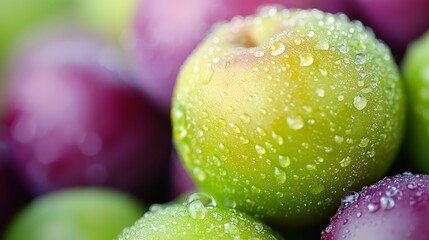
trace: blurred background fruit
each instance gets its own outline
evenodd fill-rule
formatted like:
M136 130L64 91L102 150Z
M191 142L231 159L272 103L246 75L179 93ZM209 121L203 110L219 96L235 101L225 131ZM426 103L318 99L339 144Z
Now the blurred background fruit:
M73 188L50 193L35 199L18 214L12 222L5 235L5 240L26 240L30 239L35 240L99 240L114 239L120 234L122 229L132 225L144 212L144 206L133 198L123 193L111 189L95 188Z
M429 173L429 150L428 146L429 140L429 56L429 30L425 35L412 44L407 51L402 65L405 85L406 87L408 99L408 118L407 133L404 148L404 159L409 162L414 169L412 170L424 173Z
M121 66L121 54L112 46L67 26L67 32L61 31L44 34L39 42L34 36L14 62L9 80L11 85L8 90L6 116L8 138L20 174L30 191L37 195L64 187L82 185L99 185L115 187L138 194L162 177L168 161L171 146L169 121L156 110L146 98L133 85L133 76L128 73L126 67Z
M352 17L361 21L367 26L371 27L378 38L380 38L389 45L398 61L400 62L409 43L422 35L429 27L429 1L425 0L351 0L347 2L348 12Z

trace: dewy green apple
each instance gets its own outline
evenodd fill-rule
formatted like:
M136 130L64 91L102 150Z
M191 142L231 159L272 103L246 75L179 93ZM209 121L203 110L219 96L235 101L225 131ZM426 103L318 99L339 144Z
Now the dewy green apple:
M182 68L176 86L172 109L174 136L178 151L184 164L200 187L212 195L222 204L245 211L259 218L280 224L310 224L328 218L344 193L375 181L383 175L395 158L403 135L404 107L403 87L395 64L388 48L380 42L359 22L351 22L343 15L334 15L315 10L289 10L266 6L255 16L236 18L228 23L219 25L199 46L188 59Z

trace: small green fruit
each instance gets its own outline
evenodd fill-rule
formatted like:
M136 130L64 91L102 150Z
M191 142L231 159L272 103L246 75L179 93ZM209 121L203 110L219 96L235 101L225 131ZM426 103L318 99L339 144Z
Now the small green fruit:
M124 230L118 240L138 240L142 239L165 240L184 239L189 240L208 239L250 239L269 240L282 239L279 235L273 232L269 227L247 215L236 210L218 206L214 200L210 195L203 193L195 193L190 195L184 204L174 203L166 205L153 205L147 213L131 227Z
M143 213L143 209L141 205L133 199L126 195L115 191L97 188L77 188L53 192L38 198L27 207L13 220L6 233L4 240L26 240L30 239L35 240L98 240L113 239L117 237L123 228L132 225Z
M199 186L225 205L247 212L256 217L282 224L309 224L328 218L335 209L342 195L352 189L357 189L378 179L386 172L396 155L402 139L404 118L404 102L403 89L396 65L387 47L376 39L360 22L351 22L343 15L334 15L315 10L290 10L268 7L261 9L258 15L244 18L238 17L228 23L219 25L192 54L182 68L175 91L172 110L174 137L178 151L185 166Z
M418 172L429 173L429 150L428 146L429 140L429 57L429 31L408 48L403 63L403 70L409 105L409 117L407 126L406 151L407 156Z

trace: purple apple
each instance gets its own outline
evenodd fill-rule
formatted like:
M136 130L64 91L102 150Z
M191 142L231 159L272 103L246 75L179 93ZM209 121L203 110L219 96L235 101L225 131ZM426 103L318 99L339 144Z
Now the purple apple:
M132 84L133 77L119 64L120 54L112 47L82 33L72 31L68 29L69 33L45 34L41 41L32 39L32 44L23 48L23 52L16 60L9 79L11 83L9 89L6 118L9 142L22 178L34 194L39 194L65 187L80 185L100 185L114 187L133 192L140 192L154 183L166 166L171 147L170 124Z
M250 1L242 0L184 0L180 1L168 0L143 0L139 4L134 25L136 44L134 53L137 64L136 68L138 73L141 88L150 95L167 114L170 109L172 92L179 69L187 57L196 46L205 36L211 28L213 24L219 21L228 20L237 15L245 15L254 14L260 5L273 4L280 4L292 8L319 8L326 11L339 12L344 10L344 4L342 0L330 0L326 1L314 0L254 0Z
M429 231L427 224L429 220L429 175L412 174L406 171L403 175L397 175L393 177L386 177L382 180L368 187L364 187L360 192L351 192L345 195L341 202L341 207L323 232L322 240L334 240L338 239L351 240L382 240L386 239L393 240L401 240L428 239Z
M382 39L391 47L394 54L399 60L401 58L408 44L423 34L429 27L429 1L425 0L350 0L348 6L355 17L374 30L376 36Z

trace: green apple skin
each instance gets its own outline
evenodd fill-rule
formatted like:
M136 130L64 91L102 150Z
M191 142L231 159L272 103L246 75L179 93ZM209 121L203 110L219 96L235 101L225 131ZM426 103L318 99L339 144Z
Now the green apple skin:
M164 240L187 239L185 240L214 239L250 239L269 240L282 239L282 237L271 230L268 226L244 213L238 211L234 209L226 208L222 206L217 206L215 202L210 195L203 193L196 193L189 196L187 200L183 203L170 203L162 205L157 204L150 207L150 211L145 213L143 217L132 226L123 230L118 240L138 240L143 239Z
M12 222L6 231L5 240L25 240L29 239L36 240L97 240L114 239L120 234L122 229L131 225L143 215L144 209L141 204L129 196L113 190L91 187L79 188L68 189L50 193L37 198L21 211Z
M380 42L358 22L351 22L343 15L333 15L314 10L289 10L266 6L255 16L234 19L229 23L219 25L197 48L182 67L175 90L171 112L175 143L183 163L201 189L213 195L218 202L249 213L253 216L278 224L299 225L312 224L328 218L335 210L343 194L353 189L357 189L378 179L386 172L397 154L403 136L405 112L404 93L397 67L387 46Z
M429 31L415 42L407 49L405 57L402 64L402 68L405 81L405 87L407 92L408 102L408 118L405 146L405 154L416 172L429 173L429 150L428 146L429 140L429 71Z

